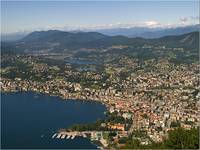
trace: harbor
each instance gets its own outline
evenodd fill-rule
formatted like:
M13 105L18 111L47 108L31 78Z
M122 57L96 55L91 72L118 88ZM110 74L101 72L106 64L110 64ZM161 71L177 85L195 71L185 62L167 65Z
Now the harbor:
M77 137L87 138L91 140L92 141L99 141L99 144L95 143L97 144L94 144L98 146L98 148L103 149L107 147L108 145L107 141L103 138L103 132L99 131L85 131L81 132L73 131L69 132L65 131L60 131L62 132L55 133L52 135L52 139L57 139L66 140L64 139L68 140L72 140Z
M95 142L98 147L98 148L103 149L108 147L108 142L105 138L105 134L107 134L107 135L112 132L110 131L84 131L80 132L76 131L60 131L56 133L55 132L52 136L52 139L59 139L64 140L64 139L68 140L72 140L77 137L87 138L91 140L93 142ZM115 131L116 135L120 137L127 137L129 134L129 132L127 131Z
M80 136L78 137L88 138L89 136L90 134L91 136L91 131L81 132L68 132L62 131L64 132L55 133L52 135L52 139L56 138L59 139L72 139L73 141L74 138Z

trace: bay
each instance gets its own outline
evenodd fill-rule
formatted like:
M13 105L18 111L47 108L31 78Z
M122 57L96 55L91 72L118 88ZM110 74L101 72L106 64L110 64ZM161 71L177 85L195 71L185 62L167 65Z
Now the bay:
M17 149L25 148L34 149L38 148L71 149L96 149L97 147L91 143L89 139L78 137L72 140L70 139L51 139L52 135L60 128L66 128L74 124L83 123L89 123L94 122L98 119L102 119L105 118L104 112L106 111L106 107L100 103L92 102L85 102L78 100L63 100L59 97L55 97L42 94L38 94L30 92L19 92L15 93L5 93L1 94L1 146L6 149L13 148Z

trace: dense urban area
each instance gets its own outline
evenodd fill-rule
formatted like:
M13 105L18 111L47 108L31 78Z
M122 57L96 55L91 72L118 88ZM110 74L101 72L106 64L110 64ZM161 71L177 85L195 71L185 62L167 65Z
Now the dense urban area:
M90 133L88 137L103 148L171 148L178 149L182 148L191 149L199 149L199 129L200 111L199 70L200 66L198 62L198 50L186 47L175 47L168 45L142 44L132 47L129 45L113 45L106 48L103 47L99 53L98 48L90 49L85 49L80 52L63 52L60 54L56 53L20 53L16 54L8 52L2 54L1 61L1 79L0 83L2 92L30 91L38 92L62 97L64 100L73 99L96 101L103 103L107 108L106 119L98 120L94 123L88 124L76 124L58 132L85 132ZM187 41L191 37L187 35L183 40Z

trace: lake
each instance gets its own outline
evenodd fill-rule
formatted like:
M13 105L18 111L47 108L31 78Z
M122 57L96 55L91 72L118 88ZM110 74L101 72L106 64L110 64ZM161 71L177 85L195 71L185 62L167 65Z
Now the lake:
M51 138L54 132L61 128L65 128L77 123L90 123L96 121L97 119L101 119L105 118L104 112L106 111L106 107L100 103L92 102L84 102L77 100L65 100L65 101L58 97L55 97L42 94L38 94L30 92L19 92L15 93L5 93L1 94L1 113L2 117L1 132L1 144L2 148L19 148L17 149L24 148L34 149L39 148L50 148L59 149L63 148L70 149L94 149L98 147L91 143L89 139L78 137L72 140L70 139L53 139Z

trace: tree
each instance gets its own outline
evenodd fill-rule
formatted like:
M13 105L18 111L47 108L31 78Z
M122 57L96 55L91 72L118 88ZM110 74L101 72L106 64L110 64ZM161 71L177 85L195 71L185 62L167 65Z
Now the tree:
M199 147L199 130L194 128L190 130L186 130L182 128L177 128L177 129L170 131L169 131L168 135L169 135L167 140L165 142L165 146L166 148L177 149L198 149Z
M165 141L161 143L157 143L152 141L152 143L147 145L141 145L139 140L133 138L134 134L129 137L128 138L126 144L123 148L128 149L199 149L199 128L192 128L191 130L187 130L180 127L174 130L169 131L168 133L168 137ZM136 133L140 133L138 130Z
M122 148L127 149L138 149L140 147L140 143L138 139L134 139L130 138L132 139L129 138L126 143L126 145Z
M175 127L180 127L181 126L180 122L176 121L178 122L173 122L175 121L171 122L170 128L171 126L172 128Z

